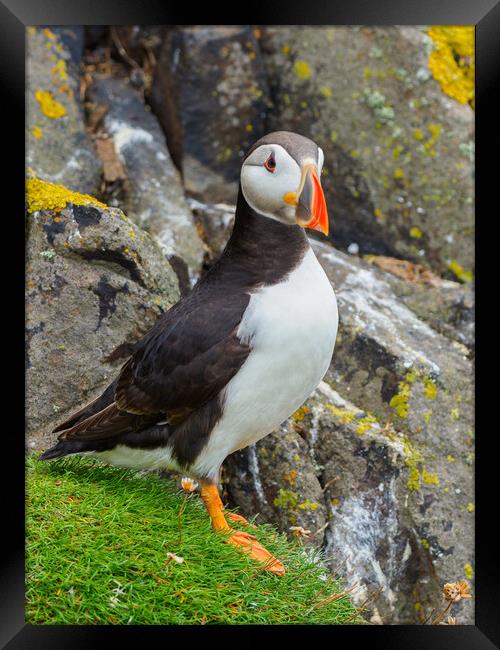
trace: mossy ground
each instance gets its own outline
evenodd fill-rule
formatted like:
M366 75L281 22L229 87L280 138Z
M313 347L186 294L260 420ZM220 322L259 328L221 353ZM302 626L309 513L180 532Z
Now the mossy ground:
M199 497L194 493L188 497L182 517L182 538L179 542L178 514L184 498L175 483L158 476L99 464L89 459L69 458L50 463L42 463L32 454L27 460L26 622L33 624L335 624L359 622L355 608L339 581L325 582L325 568L310 557L299 541L292 543L268 525L260 525L250 531L287 566L287 575L281 578L267 572L211 531L209 520ZM169 552L184 558L181 564L167 558ZM328 604L314 606L328 599Z

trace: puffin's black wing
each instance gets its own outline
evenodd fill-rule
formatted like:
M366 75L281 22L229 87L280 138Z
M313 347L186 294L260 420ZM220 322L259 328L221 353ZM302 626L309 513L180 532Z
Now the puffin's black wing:
M114 387L114 400L105 406L109 398L101 402L104 407L96 412L94 403L88 406L90 418L75 417L66 421L72 424L59 435L60 440L95 440L133 431L138 431L160 419L165 419L173 424L177 424L199 407L217 395L237 372L247 358L251 347L238 339L237 330L249 301L249 295L245 293L209 296L204 292L194 291L165 314L137 345L133 354L123 367Z

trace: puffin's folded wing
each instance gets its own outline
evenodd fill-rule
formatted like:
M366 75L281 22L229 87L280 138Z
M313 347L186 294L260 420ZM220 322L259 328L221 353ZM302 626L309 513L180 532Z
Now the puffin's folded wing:
M172 414L181 413L188 414L216 396L239 370L250 352L250 345L239 340L237 330L249 300L248 294L240 294L232 297L220 297L209 300L202 300L178 310L173 319L158 323L143 340L140 346L124 366L118 380L115 395L116 404L120 409L139 414L158 413Z
M243 364L250 351L250 346L239 341L237 329L249 300L249 295L242 295L206 300L193 298L177 303L136 346L136 351L123 367L117 380L112 384L114 396L110 394L111 385L100 398L77 413L58 427L60 440L98 440L129 432L138 432L160 420L166 420L175 426L200 406L218 395Z
M114 401L107 407L61 432L59 436L59 440L77 440L82 441L101 440L115 436L119 434L140 430L155 423L159 416L141 416L134 413L130 413L119 409Z

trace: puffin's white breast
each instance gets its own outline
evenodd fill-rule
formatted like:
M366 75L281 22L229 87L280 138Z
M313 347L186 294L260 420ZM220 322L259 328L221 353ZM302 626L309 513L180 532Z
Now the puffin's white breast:
M224 405L223 416L212 432L208 442L195 463L196 470L202 473L216 473L227 455L258 440L275 429L303 403L321 381L329 366L334 347L338 323L338 314L336 300L332 286L313 252L310 248L299 266L281 283L261 288L252 295L238 330L239 340L251 343L252 351L241 368L228 384L224 392Z

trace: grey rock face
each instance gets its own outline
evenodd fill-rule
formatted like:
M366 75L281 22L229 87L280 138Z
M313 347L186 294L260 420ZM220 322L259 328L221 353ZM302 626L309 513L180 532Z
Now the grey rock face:
M362 253L390 255L423 263L454 280L448 265L457 262L469 272L474 266L473 163L469 155L474 136L474 115L472 109L445 95L430 73L428 63L430 40L423 30L409 27L266 27L260 42L275 108L269 115L268 130L285 129L299 132L314 139L324 150L326 164L322 182L326 190L332 223L331 239L345 247L354 242Z
M259 521L275 522L291 539L294 534L293 527L301 527L310 533L302 539L307 544L317 546L323 539L327 515L322 488L309 453L308 445L301 437L297 431L305 432L300 423L304 416L300 410L295 419L284 424L282 430L266 437L257 445L253 445L230 456L225 463L226 475L231 477L226 486L229 497L246 513L259 513Z
M97 193L101 179L101 165L85 129L80 99L79 65L83 40L83 26L73 26L55 29L32 27L27 28L27 121L26 144L27 150L26 165L39 177L49 181L62 184L76 191L87 193Z
M150 101L166 134L169 147L176 164L181 170L187 193L203 202L235 202L236 198L241 158L252 143L264 134L263 121L268 99L265 76L258 47L251 29L245 26L184 27L167 32L157 67Z
M106 107L103 127L112 140L115 151L123 165L125 173L125 211L130 218L156 237L169 260L177 267L186 264L192 284L197 279L203 258L204 248L196 229L193 218L186 201L179 173L173 164L157 119L145 106L138 92L126 80L95 77L87 95L95 108Z
M57 423L95 397L113 379L124 360L111 364L105 360L119 346L137 341L179 297L177 278L156 243L117 209L68 203L63 209L37 211L28 215L26 322L27 435L31 447L44 448L55 442L50 432Z

